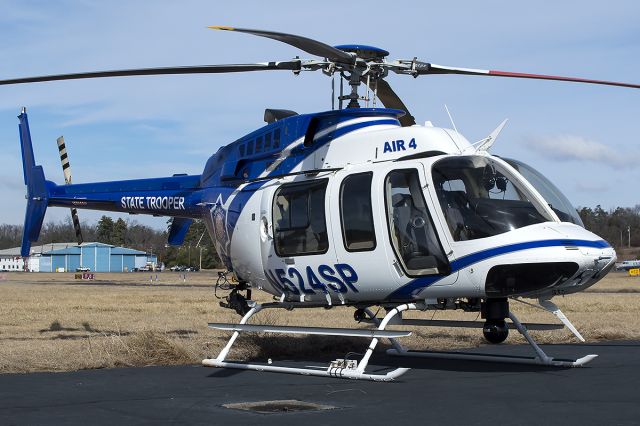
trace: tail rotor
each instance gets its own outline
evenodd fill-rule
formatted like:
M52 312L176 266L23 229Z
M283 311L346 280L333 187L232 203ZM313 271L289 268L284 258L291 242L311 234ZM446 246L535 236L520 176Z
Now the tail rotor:
M72 178L70 164L68 154L63 136L60 136L57 140L57 144L59 152L62 167L64 175L65 184L70 185L72 182ZM71 215L77 241L80 246L83 242L83 238L80 225L77 209L75 208L70 208Z

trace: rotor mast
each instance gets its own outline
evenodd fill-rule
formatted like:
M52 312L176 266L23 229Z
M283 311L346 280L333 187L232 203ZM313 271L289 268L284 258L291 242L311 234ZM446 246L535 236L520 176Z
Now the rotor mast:
M358 91L360 84L368 82L375 86L378 79L383 78L387 74L379 72L384 68L375 65L384 64L384 59L389 55L388 51L373 46L359 45L339 45L334 48L352 55L356 58L355 63L346 70L349 74L348 77L341 71L341 77L347 79L351 89L350 93L345 96L341 96L339 100L350 100L346 108L360 108L359 100L364 99L359 96Z

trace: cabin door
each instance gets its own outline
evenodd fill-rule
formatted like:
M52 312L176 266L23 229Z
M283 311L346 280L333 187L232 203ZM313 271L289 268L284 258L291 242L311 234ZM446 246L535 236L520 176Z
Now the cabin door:
M282 184L275 184L263 191L261 210L261 251L264 271L269 285L290 300L325 302L337 300L350 288L340 276L350 276L348 271L341 269L336 260L328 201L331 185L328 178L308 178L301 176L294 181Z
M381 192L380 174L371 171L357 172L343 170L336 173L332 181L330 204L331 223L333 227L334 245L338 262L346 279L350 285L349 290L356 293L357 300L377 300L394 290L397 286L393 271L388 264L385 244L386 222L384 217L377 214L376 206L384 202Z

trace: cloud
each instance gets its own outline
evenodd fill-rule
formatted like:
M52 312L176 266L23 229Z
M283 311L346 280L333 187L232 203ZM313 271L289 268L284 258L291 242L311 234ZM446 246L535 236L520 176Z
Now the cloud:
M581 182L583 181L575 183L574 187L576 191L587 193L602 193L610 191L611 187L609 182L605 183L591 182Z
M631 156L627 155L623 152L617 151L608 146L581 136L571 135L555 135L543 137L533 137L527 138L525 142L528 149L537 153L543 157L553 161L565 161L569 160L585 162L590 162L602 164L612 168L630 168L637 167L637 160Z

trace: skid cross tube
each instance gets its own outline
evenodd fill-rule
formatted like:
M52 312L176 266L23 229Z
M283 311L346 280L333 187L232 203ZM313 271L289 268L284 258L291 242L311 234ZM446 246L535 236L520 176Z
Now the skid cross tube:
M362 330L355 330L354 334L363 337L374 336L365 354L356 367L348 367L344 359L342 364L338 363L330 365L326 370L315 368L299 368L269 365L225 361L226 357L241 332L251 331L280 332L284 330L290 331L295 327L255 327L245 326L248 320L263 309L280 307L275 304L265 306L256 303L244 316L237 327L228 327L234 332L225 346L215 359L206 359L201 362L206 367L228 368L305 375L312 376L331 377L379 381L389 381L397 379L409 370L408 368L396 368L384 374L369 374L364 372L371 356L379 340L378 336L388 338L396 348L403 348L393 337L386 337L405 333L393 333L385 332L385 328L394 316L407 309L417 309L415 304L407 304L398 306L389 311L382 320L378 320L371 311L367 309L367 313L378 325L377 330L367 331L367 336L363 335ZM329 329L323 333L319 328L314 330L313 334L336 335ZM303 333L310 328L299 327L300 333Z

